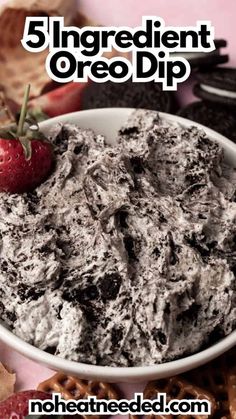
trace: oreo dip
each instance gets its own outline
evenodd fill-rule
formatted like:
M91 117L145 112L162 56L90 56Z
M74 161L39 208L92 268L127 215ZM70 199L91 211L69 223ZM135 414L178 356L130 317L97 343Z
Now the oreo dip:
M224 164L222 148L209 140L203 132L194 127L186 129L176 124L168 124L160 118L156 112L137 110L121 129L115 147L108 146L104 137L71 125L56 126L52 135L56 158L54 171L50 178L32 193L20 195L1 194L0 213L1 246L0 251L0 315L4 322L17 336L41 349L71 360L106 366L129 366L150 365L172 360L195 352L228 334L236 327L236 171Z

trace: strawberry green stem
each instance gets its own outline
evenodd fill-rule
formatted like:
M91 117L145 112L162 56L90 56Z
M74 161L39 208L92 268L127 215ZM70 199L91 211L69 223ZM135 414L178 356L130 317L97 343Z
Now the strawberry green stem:
M30 84L26 87L24 95L23 103L21 108L20 117L17 129L17 135L20 137L24 135L24 125L27 112L27 107L29 98L30 88Z

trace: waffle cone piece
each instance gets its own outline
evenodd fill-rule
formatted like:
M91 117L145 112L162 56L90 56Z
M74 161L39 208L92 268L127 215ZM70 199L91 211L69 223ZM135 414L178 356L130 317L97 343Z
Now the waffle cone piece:
M45 69L45 62L48 52L47 50L39 53L31 53L25 50L21 44L26 16L64 16L65 21L65 25L83 26L93 24L87 18L76 12L77 8L76 0L55 0L52 2L45 0L30 0L26 2L22 0L12 0L0 9L0 28L2 28L1 34L0 55L0 88L8 99L14 100L16 103L21 104L25 85L31 82L31 97L38 97L48 84L57 86L49 77Z
M3 92L0 91L0 128L11 124L15 122L15 119L12 112L10 107L6 100L6 98L3 93Z
M15 102L19 106L22 102L25 84L31 84L31 98L37 97L44 93L57 87L59 84L51 80L47 74L45 67L46 58L48 54L48 50L37 53L27 52L20 43L23 36L25 21L26 17L31 16L64 16L65 25L72 25L77 27L92 26L98 26L86 17L77 12L77 4L76 0L55 0L51 3L46 0L30 0L26 2L23 0L10 0L6 5L0 8L0 27L2 28L0 50L0 91L4 92L5 97ZM108 59L118 55L122 55L129 59L129 53L120 53L114 50L104 54Z

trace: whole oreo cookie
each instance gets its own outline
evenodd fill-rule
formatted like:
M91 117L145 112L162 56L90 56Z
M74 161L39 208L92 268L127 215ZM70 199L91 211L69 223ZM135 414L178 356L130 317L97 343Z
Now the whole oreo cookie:
M113 107L121 107L140 108L166 112L170 112L172 108L172 95L170 92L162 91L159 84L152 82L133 82L129 80L123 83L116 83L112 82L98 83L90 82L87 88L83 90L81 97L81 103L82 109L89 109Z
M230 139L236 143L236 120L235 113L226 107L222 106L223 105L208 102L198 101L199 102L194 102L179 111L178 115L204 125L216 131Z
M174 53L170 55L175 57L179 56L185 58L188 60L192 68L198 68L204 70L209 69L215 66L220 64L227 63L229 58L227 54L222 54L221 56L220 49L225 47L227 46L227 42L223 39L219 39L214 41L216 49L214 51L205 53L206 52L188 52Z
M195 95L205 100L220 103L224 105L236 107L236 68L218 68L208 72L200 73L196 76L198 81L198 84L194 86L194 91Z

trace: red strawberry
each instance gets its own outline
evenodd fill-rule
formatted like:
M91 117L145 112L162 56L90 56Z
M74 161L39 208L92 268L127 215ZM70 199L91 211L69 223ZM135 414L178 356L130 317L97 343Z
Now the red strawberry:
M30 108L39 109L49 116L52 117L76 111L81 110L81 94L88 84L86 82L80 83L76 83L72 82L50 91L43 95L30 101Z
M0 419L23 419L27 416L29 411L28 404L30 399L38 399L42 400L51 399L51 395L44 392L33 390L28 390L30 391L25 391L14 394L5 400L0 403Z
M52 148L43 135L38 131L38 127L34 124L34 126L25 129L26 108L29 95L29 85L26 92L18 126L13 125L8 128L8 130L0 130L0 192L21 193L30 191L39 185L46 179L50 172L52 167L53 157Z
M20 193L27 192L33 189L46 179L51 169L52 163L52 150L50 144L37 140L32 140L31 144L32 152L31 150L32 155L30 159L26 159L23 147L20 141L11 139L0 139L0 191L15 193Z

